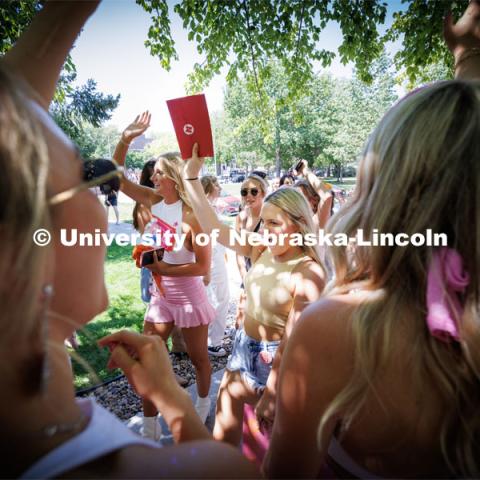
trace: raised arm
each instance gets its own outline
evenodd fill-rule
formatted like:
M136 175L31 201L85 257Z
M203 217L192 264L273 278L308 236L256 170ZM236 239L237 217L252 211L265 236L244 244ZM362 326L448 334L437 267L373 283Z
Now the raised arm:
M60 73L66 58L74 42L88 18L95 10L100 1L95 0L85 0L79 1L69 0L67 1L48 1L42 10L34 19L29 27L21 36L12 49L8 51L2 61L13 71L25 79L32 88L39 96L38 101L47 110L53 98Z
M204 158L198 157L198 145L195 143L192 153L192 158L186 161L184 170L185 186L186 191L191 203L194 213L204 232L209 234L216 229L219 233L218 242L228 248L232 249L240 255L247 256L251 256L252 248L250 245L241 245L239 242L231 241L233 229L219 221L215 211L211 206L205 194L199 178L200 173L204 164Z
M245 263L245 259L242 255L236 254L236 261L238 270L243 283L246 274L247 272ZM236 216L235 221L235 229L237 232L241 232L242 228L242 212L241 212Z
M444 25L444 37L448 47L454 56L455 62L455 78L467 80L480 80L480 0L471 0L464 13L455 25L451 14L447 15Z
M292 273L292 288L294 291L293 304L280 345L274 358L271 371L268 378L265 390L261 398L256 407L256 413L259 421L271 426L274 419L278 382L278 377L283 354L289 338L294 327L303 311L306 307L319 299L324 289L325 283L325 275L320 265L313 261L308 261L297 266Z
M323 229L325 226L330 216L333 200L333 198L330 191L322 180L321 180L308 168L308 163L303 159L297 172L298 174L303 176L310 184L318 194L320 198L320 200L317 211L318 222L319 228Z
M119 165L124 166L129 147L132 141L137 137L143 134L150 126L151 115L147 110L136 117L134 121L128 126L124 130L114 152L113 158ZM151 188L139 185L129 180L124 173L121 185L121 191L137 202L142 204L150 208L153 204L158 202L159 198L155 191Z

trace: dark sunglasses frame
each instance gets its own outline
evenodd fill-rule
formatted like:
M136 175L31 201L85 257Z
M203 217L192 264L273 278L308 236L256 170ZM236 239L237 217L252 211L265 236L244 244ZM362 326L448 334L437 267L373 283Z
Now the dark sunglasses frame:
M102 159L91 161L84 161L83 168L84 169L83 176L84 181L80 184L64 191L56 194L48 200L49 205L56 205L64 202L81 192L98 186L104 189L103 193L107 193L111 191L118 191L120 187L120 180L123 176L124 169L113 159L111 160Z
M259 191L259 189L254 187L254 188L249 189L247 188L242 188L240 191L240 193L242 197L245 197L249 194L247 193L251 193L252 196L255 197L258 195Z
M262 178L262 179L266 179L267 175L267 173L262 171L256 171L256 170L251 172L251 175L255 175Z

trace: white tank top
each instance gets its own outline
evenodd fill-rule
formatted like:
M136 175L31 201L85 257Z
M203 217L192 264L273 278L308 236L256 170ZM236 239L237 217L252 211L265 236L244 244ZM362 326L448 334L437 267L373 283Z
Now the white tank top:
M91 398L77 399L77 403L86 416L90 419L86 428L77 435L48 453L28 468L20 477L24 479L53 478L60 476L64 473L115 451L129 446L138 445L156 448L162 448L159 444L135 434L115 416L99 405Z
M180 200L172 204L166 204L162 199L162 201L153 205L151 209L152 213L166 223L174 228L178 237L181 238L182 234L183 202ZM170 252L165 251L163 258L163 261L169 264L174 264L176 265L181 264L196 263L195 254L185 248L185 244L179 250L176 248Z

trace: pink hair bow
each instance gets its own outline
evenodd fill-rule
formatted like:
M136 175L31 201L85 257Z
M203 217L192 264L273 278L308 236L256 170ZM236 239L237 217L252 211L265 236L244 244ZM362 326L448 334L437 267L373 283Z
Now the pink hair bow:
M459 341L458 327L457 322L462 317L464 308L460 298L460 294L464 293L466 288L469 284L470 280L468 273L464 270L462 256L455 250L447 247L443 247L434 252L432 258L429 268L427 282L427 325L431 335L440 340L445 342L449 342L453 339Z

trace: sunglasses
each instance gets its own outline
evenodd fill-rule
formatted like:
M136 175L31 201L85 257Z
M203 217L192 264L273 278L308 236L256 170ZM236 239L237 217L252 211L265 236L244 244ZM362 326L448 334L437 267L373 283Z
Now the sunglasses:
M256 197L259 192L260 191L256 188L247 189L249 188L242 188L240 192L242 197L246 197L250 191L250 194L254 197Z
M267 173L262 171L258 171L256 170L251 172L251 175L255 175L264 179L267 177Z
M80 184L65 191L55 194L49 201L49 205L56 205L64 202L68 200L78 193L94 187L99 187L102 193L107 195L113 191L119 192L120 186L120 179L123 174L123 167L119 166L115 160L98 159L83 162L83 182Z

